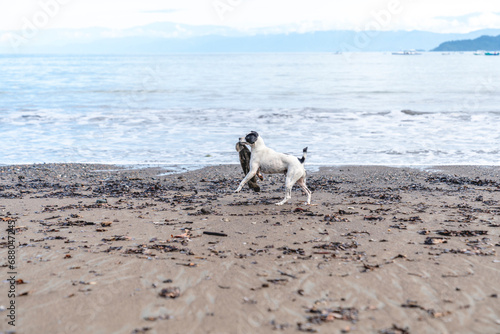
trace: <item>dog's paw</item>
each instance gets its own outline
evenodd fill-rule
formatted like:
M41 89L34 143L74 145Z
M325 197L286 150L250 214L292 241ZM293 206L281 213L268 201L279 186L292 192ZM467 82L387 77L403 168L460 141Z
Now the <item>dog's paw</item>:
M239 193L241 189L239 188L238 188L233 192L235 193Z

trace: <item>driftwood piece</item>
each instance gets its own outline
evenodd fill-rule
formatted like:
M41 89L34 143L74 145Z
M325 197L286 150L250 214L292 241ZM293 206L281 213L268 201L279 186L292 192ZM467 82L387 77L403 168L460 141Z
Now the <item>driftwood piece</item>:
M250 170L250 163L251 153L250 151L245 145L238 142L237 144L236 142L236 150L239 154L240 162L244 175L247 175ZM257 183L257 178L255 175L253 178L249 180L247 184L250 188L256 192L260 192L260 187Z

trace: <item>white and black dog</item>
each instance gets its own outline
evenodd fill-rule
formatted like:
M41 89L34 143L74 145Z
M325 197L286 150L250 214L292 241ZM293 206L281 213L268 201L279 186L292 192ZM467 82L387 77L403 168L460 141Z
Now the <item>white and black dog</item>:
M251 146L250 170L238 187L235 192L239 192L242 188L259 170L263 173L268 174L284 173L286 175L285 188L285 198L275 205L284 205L291 197L292 186L297 183L307 195L307 204L311 204L311 192L306 185L306 172L304 166L307 153L307 147L303 149L303 155L300 159L291 155L279 153L266 146L262 138L257 132L253 131L238 140L243 144L247 144Z

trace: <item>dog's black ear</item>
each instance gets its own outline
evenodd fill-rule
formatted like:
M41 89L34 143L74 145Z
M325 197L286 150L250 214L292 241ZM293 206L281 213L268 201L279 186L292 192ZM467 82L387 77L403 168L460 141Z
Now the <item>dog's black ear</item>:
M245 137L245 141L250 144L254 144L257 140L259 136L258 132L252 131Z

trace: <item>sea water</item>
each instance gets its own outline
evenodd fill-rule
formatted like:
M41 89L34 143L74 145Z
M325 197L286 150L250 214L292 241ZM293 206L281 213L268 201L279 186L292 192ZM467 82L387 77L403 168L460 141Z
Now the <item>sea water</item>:
M176 165L196 166L239 163L235 147L238 138L253 130L259 132L268 146L279 151L301 156L303 147L309 147L307 163L311 165L435 165L468 164L499 165L500 146L500 57L475 56L470 53L443 54L436 53L408 56L395 56L390 53L352 53L338 54L320 53L256 54L177 54L146 56L0 56L0 164L71 162Z

